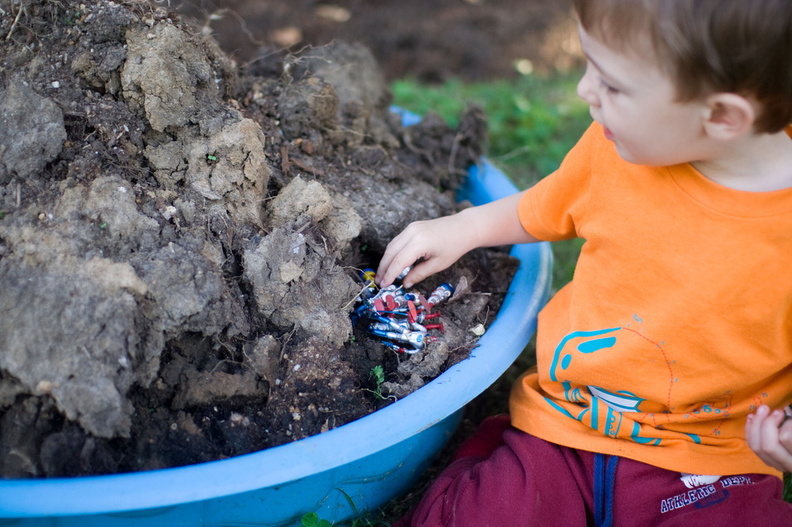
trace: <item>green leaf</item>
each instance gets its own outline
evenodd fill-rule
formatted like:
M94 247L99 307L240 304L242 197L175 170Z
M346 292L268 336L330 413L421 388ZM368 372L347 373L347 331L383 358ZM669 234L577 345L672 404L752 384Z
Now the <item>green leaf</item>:
M333 527L332 523L325 519L320 519L317 513L313 512L309 512L302 516L301 521L301 527Z
M383 366L379 365L375 365L371 370L370 374L374 379L377 386L378 387L385 382L385 378Z
M318 527L319 523L319 518L317 513L312 512L310 513L306 513L301 519L301 523L302 527Z

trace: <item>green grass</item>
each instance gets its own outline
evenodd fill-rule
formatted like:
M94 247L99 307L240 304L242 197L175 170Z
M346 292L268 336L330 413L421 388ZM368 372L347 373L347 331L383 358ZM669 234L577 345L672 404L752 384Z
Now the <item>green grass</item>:
M465 83L453 80L437 86L427 86L411 80L400 80L393 83L392 88L396 104L421 115L431 112L437 113L454 127L467 103L475 103L483 108L487 116L490 140L487 158L508 173L519 188L526 188L557 168L564 155L576 141L591 121L587 106L576 96L575 87L580 74L567 74L551 77L525 76L513 81L504 80L485 83Z
M786 473L784 479L784 498L786 502L792 503L792 474Z

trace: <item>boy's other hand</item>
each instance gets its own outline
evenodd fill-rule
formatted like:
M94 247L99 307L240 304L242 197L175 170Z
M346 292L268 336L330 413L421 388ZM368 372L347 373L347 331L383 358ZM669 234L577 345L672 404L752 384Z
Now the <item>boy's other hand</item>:
M765 405L761 405L754 414L748 415L746 423L746 438L749 446L765 464L783 472L792 472L792 411L789 407L772 411Z

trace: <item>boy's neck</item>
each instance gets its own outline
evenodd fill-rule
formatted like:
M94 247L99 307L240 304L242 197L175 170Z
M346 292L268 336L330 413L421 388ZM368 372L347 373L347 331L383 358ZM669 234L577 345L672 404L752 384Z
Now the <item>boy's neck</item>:
M708 160L693 162L692 165L707 178L721 185L737 190L764 192L792 188L792 138L783 131L775 134L752 134L730 144L721 153Z

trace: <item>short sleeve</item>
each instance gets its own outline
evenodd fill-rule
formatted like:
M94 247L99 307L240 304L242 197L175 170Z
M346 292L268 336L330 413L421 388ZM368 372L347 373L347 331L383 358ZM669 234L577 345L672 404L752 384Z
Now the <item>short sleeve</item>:
M584 221L589 201L591 177L595 150L601 142L603 135L601 127L594 123L584 134L566 156L558 170L544 178L525 192L518 206L518 215L524 230L541 240L555 241L578 237L580 224Z

